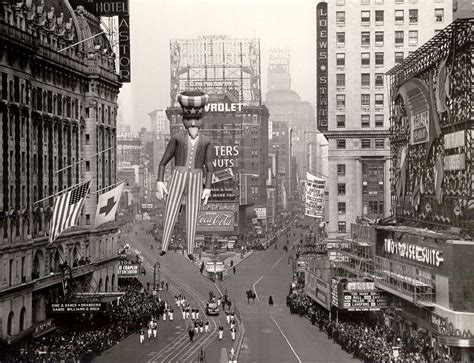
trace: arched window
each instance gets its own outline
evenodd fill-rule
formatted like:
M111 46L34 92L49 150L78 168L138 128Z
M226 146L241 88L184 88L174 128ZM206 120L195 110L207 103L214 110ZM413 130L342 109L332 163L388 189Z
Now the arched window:
M112 275L111 284L111 291L114 291L115 285L115 274Z
M108 292L109 290L109 278L107 275L105 282L106 280L105 285L105 292Z
M98 288L98 292L102 292L103 283L102 278L99 280Z
M13 311L11 311L8 317L7 326L7 333L8 335L12 335L13 329L14 314Z
M40 250L38 250L35 255L33 262L33 266L32 279L35 279L41 277L45 272L44 253Z
M24 331L24 325L25 321L26 309L25 307L22 307L20 314L19 324L19 328L20 332Z

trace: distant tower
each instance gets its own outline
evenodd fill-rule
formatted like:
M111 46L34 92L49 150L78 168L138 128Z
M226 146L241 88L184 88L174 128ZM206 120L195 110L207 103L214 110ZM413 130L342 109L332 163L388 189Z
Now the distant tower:
M271 48L269 58L267 85L268 91L273 90L291 90L291 79L289 67L290 57L290 53L288 48Z

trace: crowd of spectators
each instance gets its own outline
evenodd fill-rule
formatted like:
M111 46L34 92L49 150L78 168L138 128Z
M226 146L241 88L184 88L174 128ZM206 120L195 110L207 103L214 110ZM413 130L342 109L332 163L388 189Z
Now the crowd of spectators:
M447 362L453 361L447 354L433 348L429 342L429 337L416 333L412 334L396 332L391 328L375 321L367 322L353 322L331 319L328 312L315 303L300 289L291 288L286 301L291 313L306 317L310 320L313 325L317 325L320 331L325 332L327 336L355 358L367 362L434 362L438 361Z
M119 288L126 294L121 297L120 302L104 313L98 314L66 315L67 324L62 325L61 320L57 321L58 329L49 335L36 339L32 339L27 345L23 344L19 347L6 345L0 346L0 363L7 362L88 362L95 356L116 344L130 334L136 332L148 323L152 318L157 319L162 315L165 309L163 301L158 301L144 291L142 284L137 280L131 278L128 283Z

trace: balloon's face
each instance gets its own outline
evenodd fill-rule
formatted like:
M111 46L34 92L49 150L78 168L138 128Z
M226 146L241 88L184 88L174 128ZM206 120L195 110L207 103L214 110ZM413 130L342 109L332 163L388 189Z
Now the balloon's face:
M199 129L201 129L204 125L203 120L201 119L187 119L183 118L183 123L186 129L190 128L191 127L196 127Z
M192 126L188 128L188 132L191 137L192 139L193 137L193 139L197 137L199 129L197 127L193 126Z

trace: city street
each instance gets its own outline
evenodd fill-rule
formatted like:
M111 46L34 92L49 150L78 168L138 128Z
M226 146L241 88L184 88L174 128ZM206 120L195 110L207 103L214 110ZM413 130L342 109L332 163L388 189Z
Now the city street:
M336 362L355 361L337 345L330 340L305 318L298 315L291 315L285 303L292 277L292 268L288 263L288 258L292 252L285 253L283 246L286 242L286 235L281 235L277 241L277 250L272 244L267 250L254 252L236 267L236 275L232 274L217 286L205 277L200 275L196 266L180 253L170 252L166 255L158 258L161 264L161 278L170 283L170 292L160 291L160 295L173 304L176 291L183 292L192 305L197 301L202 312L209 292L213 290L222 293L227 289L233 303L242 314L245 330L238 362ZM193 343L189 342L185 323L182 319L177 307L173 306L175 310L175 318L173 322L160 320L158 328L158 340L147 340L140 346L138 334L133 334L122 342L100 356L93 362L166 362L189 361L196 358L200 348L204 348L207 362L219 362L222 348L229 350L233 345L225 316L222 312L218 318L210 318L211 335L198 335ZM157 260L158 248L150 249L153 238L136 222L131 232L124 238L135 248L142 251L147 269L146 280L153 283L153 263ZM302 228L290 229L290 246L301 238ZM257 295L255 302L247 303L246 290L253 288ZM216 330L219 325L224 326L224 340L218 341ZM274 302L273 308L269 306L268 301L270 294Z
M200 275L197 267L184 255L170 251L167 255L157 258L159 250L155 246L153 250L149 249L154 241L151 235L146 233L143 227L143 222L132 224L130 233L122 237L127 242L134 248L141 251L145 259L144 263L146 270L146 281L153 283L153 263L159 259L161 266L160 270L161 280L169 282L169 292L160 290L159 294L170 303L175 311L173 322L160 320L158 324L158 332L159 338L155 340L147 340L140 346L138 333L134 333L122 342L100 356L93 362L167 362L190 361L197 358L200 348L204 349L207 362L219 361L222 348L229 350L233 345L230 334L230 329L225 320L225 314L221 311L218 317L207 317L203 314L210 290L223 295L210 280ZM210 321L210 334L197 334L194 338L194 342L190 343L185 321L182 319L180 309L174 305L174 296L178 293L183 294L193 307L199 307L202 321ZM224 337L222 341L218 340L217 328L220 324L224 327Z

